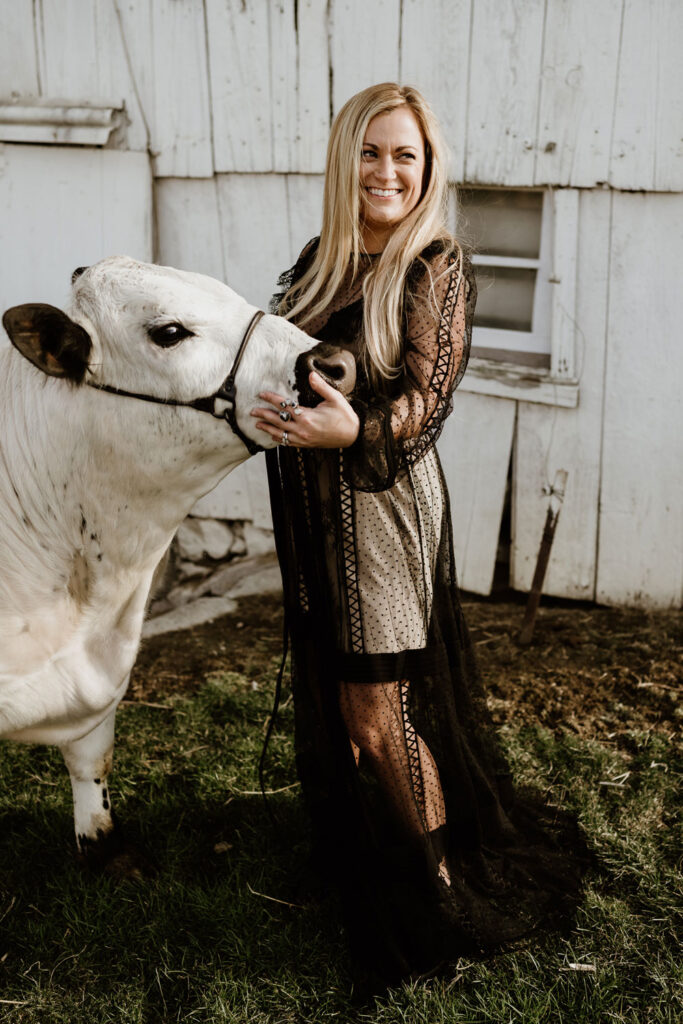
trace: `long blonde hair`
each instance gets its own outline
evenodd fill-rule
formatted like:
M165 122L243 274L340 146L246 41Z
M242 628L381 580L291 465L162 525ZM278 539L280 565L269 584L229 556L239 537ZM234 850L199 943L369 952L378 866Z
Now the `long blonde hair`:
M327 153L322 223L319 243L309 267L285 294L280 304L280 312L303 328L331 303L347 271L350 256L356 276L363 247L360 218L360 168L362 145L368 125L373 117L406 105L416 117L425 142L425 177L421 199L415 207L395 229L380 257L368 272L363 282L365 347L368 375L375 384L400 373L402 358L401 336L404 283L408 269L423 250L435 240L442 240L455 250L460 249L446 228L447 206L447 152L437 120L425 100L414 87L382 82L353 96L339 111L332 126Z

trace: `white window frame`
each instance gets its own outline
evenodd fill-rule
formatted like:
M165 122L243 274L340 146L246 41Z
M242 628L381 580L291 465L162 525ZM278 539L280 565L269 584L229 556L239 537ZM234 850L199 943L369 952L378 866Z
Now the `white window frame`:
M460 389L466 392L571 408L578 406L579 390L576 375L575 331L579 193L577 189L549 189L545 192L542 210L541 245L538 260L475 256L474 263L530 267L537 268L537 285L534 298L533 333L478 327L474 328L477 347L510 348L511 337L520 350L548 349L538 341L538 332L550 332L550 368L536 368L515 363L513 350L509 362L472 356Z

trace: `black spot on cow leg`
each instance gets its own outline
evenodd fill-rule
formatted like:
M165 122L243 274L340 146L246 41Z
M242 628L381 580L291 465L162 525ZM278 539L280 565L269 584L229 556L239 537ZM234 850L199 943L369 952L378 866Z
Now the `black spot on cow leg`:
M108 810L109 808L108 792L106 786L102 790L102 805L104 810Z
M95 778L94 781L95 784L99 786L101 783L101 779L99 778Z

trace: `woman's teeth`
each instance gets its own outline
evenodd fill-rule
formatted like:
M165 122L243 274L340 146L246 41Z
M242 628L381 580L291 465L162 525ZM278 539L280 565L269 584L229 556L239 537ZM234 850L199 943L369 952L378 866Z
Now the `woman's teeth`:
M387 197L400 194L401 189L384 189L369 187L368 190L371 195L382 197Z

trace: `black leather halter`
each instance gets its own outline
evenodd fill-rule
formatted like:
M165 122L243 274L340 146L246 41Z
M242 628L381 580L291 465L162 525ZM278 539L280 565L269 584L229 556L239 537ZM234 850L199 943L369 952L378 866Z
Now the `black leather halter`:
M163 405L186 407L209 413L217 418L225 419L232 430L246 446L251 455L264 450L262 446L245 435L238 425L236 417L236 386L235 379L247 344L257 324L265 314L259 310L251 318L241 342L231 369L220 388L211 395L188 402L131 392L110 385L87 382L89 386L101 391ZM217 400L227 403L224 409L220 411L215 410Z

